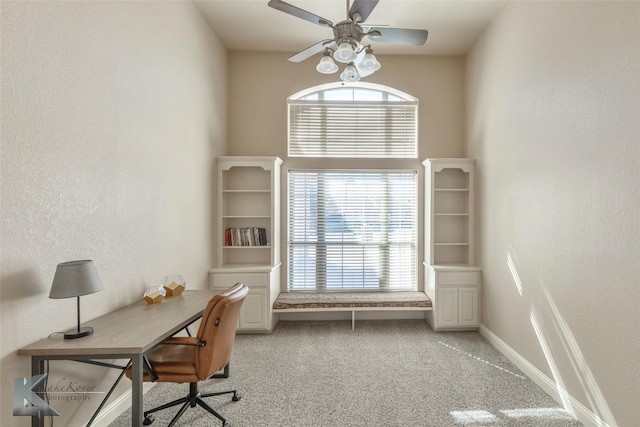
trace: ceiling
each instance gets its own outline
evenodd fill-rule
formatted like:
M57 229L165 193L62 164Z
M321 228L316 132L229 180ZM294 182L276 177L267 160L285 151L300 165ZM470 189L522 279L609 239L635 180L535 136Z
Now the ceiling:
M507 0L381 0L365 23L372 25L385 25L396 28L427 29L429 33L427 43L420 47L371 42L376 54L432 55L464 55L473 45L489 22L499 13ZM196 6L225 46L230 50L270 51L295 53L324 39L333 38L331 29L314 24L268 7L268 0L193 0ZM345 19L347 11L347 0L285 0L290 4L336 23Z

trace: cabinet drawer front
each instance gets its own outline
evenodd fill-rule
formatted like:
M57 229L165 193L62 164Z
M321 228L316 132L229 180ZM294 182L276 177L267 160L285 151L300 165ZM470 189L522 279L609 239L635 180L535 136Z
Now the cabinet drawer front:
M211 274L210 279L211 279L210 283L212 288L218 288L225 289L238 282L241 282L250 287L266 287L268 284L268 274L260 274L242 273L238 274L232 273L228 274Z
M478 272L439 272L438 275L438 281L440 285L476 285L479 283L478 278Z

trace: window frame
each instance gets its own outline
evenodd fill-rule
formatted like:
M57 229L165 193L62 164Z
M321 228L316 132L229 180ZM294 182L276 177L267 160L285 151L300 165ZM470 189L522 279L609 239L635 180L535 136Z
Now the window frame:
M292 168L287 171L287 237L286 241L287 251L287 289L291 292L374 292L417 291L418 271L419 245L419 171L413 168L391 169L365 169L361 168L345 169L322 169L316 168L310 169ZM385 286L381 285L377 288L369 287L352 287L337 289L327 289L325 279L324 286L318 287L318 282L313 289L296 289L291 287L291 265L290 261L292 257L291 214L292 204L291 191L291 179L292 173L316 173L329 174L333 173L356 174L383 174L412 175L414 188L412 196L415 202L412 207L411 216L413 220L414 229L411 241L389 243L387 239L387 245L373 245L386 251L386 268L385 279L389 278L389 270L391 262L391 254L389 250L391 246L400 246L410 244L413 252L413 258L411 266L413 282L405 287L392 287L388 279ZM360 245L345 241L340 242L336 241L323 240L317 244L326 248L332 246L342 246L365 247L369 245ZM324 258L324 274L326 274L328 256L325 251ZM316 227L322 219L316 217ZM324 218L325 222L327 214Z
M284 257L286 281L285 287L288 292L308 292L304 290L292 289L290 283L290 263L292 256L290 245L291 240L289 215L291 207L289 173L297 171L309 171L320 170L325 172L338 170L342 170L355 172L360 171L376 173L383 172L400 173L407 172L416 174L415 192L414 197L415 203L413 207L415 220L413 244L414 258L412 266L412 281L405 290L417 291L421 288L420 281L422 274L418 264L423 248L420 237L422 224L420 220L421 211L422 191L421 169L418 163L418 124L419 104L417 98L401 91L384 85L362 82L347 84L338 82L319 85L302 90L287 98L287 115L290 111L289 100L306 96L326 90L341 89L362 89L386 92L390 95L400 98L399 103L406 99L415 100L415 119L413 123L415 135L415 156L398 158L370 157L319 157L313 156L289 157L286 179L286 208L285 234L286 252ZM401 289L379 289L344 290L348 292L368 291L391 292ZM288 116L287 131L288 138L290 122ZM316 287L312 292L325 292ZM329 288L328 292L341 292ZM289 138L286 148L289 152Z

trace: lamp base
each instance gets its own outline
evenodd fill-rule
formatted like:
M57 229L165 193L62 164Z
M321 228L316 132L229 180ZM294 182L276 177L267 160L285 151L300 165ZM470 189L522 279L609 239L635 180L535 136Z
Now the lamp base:
M64 339L74 339L86 336L93 334L94 330L93 327L82 327L79 329L75 328L64 332Z

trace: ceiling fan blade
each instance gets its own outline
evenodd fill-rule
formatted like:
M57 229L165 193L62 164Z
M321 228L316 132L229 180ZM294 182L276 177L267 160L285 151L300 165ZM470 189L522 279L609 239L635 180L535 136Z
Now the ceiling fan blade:
M321 26L333 28L333 23L330 21L314 14L287 3L280 0L270 0L267 5L275 9L289 14L308 21Z
M428 31L426 30L405 29L395 28L375 27L371 27L367 36L373 41L378 42L384 42L408 45L421 46L425 44L428 36ZM370 34L377 31L380 35Z
M314 55L318 53L323 51L323 50L334 41L331 39L327 39L319 42L311 46L310 46L287 59L292 62L301 62Z
M365 21L376 6L379 0L354 0L354 1L348 13L349 18L357 23L361 23ZM358 19L354 18L356 14L360 15Z

